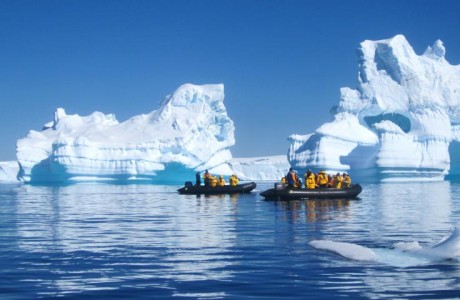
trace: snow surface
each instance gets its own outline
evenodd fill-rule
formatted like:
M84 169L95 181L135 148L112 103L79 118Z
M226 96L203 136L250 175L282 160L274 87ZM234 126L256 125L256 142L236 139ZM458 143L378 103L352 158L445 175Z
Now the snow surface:
M312 135L291 135L289 139L291 143L288 155L289 163L300 172L308 168L313 170L346 171L351 173L355 180L366 181L443 180L447 173L460 175L459 141L460 107L460 66L449 65L444 56L446 51L442 41L438 40L421 55L416 54L402 34L386 40L362 42L359 49L359 69L357 89L342 88L340 103L333 109L334 113L333 120L320 126Z
M279 181L288 172L290 165L287 159L287 155L281 155L277 156L273 156L250 158L235 158L230 161L229 164L230 167L237 176L241 179L246 180L269 181Z

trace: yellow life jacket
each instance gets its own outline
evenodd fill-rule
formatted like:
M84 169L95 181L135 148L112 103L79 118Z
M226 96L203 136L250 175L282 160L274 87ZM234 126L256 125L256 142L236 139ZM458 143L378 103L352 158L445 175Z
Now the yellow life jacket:
M237 177L238 176L234 176L232 175L229 180L230 181L230 185L232 186L236 186L238 184L239 180Z
M314 189L316 187L315 176L313 173L311 174L306 178L306 183L305 181L306 188L310 189Z
M336 176L333 182L333 187L336 188L341 188L342 183L343 179L342 176L338 175L340 176Z
M322 172L321 171L318 175L318 183L319 185L323 185L328 184L328 177L326 173Z
M347 176L344 176L343 180L342 185L343 188L347 188L351 186L351 179L349 175L345 175Z

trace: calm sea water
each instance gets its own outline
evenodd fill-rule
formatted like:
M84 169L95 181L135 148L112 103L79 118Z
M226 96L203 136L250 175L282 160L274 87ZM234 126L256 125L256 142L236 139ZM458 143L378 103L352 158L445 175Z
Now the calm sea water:
M377 298L460 298L460 261L451 260L404 268L376 262L355 261L308 246L310 241L320 239L352 243L373 248L391 249L395 243L417 241L423 246L433 245L444 237L452 227L460 224L460 184L450 182L365 185L359 200L331 200L280 202L266 201L257 193L273 185L259 182L256 192L246 195L201 197L176 194L177 186L80 184L61 187L18 185L0 185L0 299L27 299L61 297L79 299L141 299L249 299Z

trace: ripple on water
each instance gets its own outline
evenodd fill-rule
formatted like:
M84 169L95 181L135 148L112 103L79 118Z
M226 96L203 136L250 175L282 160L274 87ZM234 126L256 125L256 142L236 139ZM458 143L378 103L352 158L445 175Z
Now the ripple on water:
M0 247L2 296L9 298L28 298L66 296L103 298L120 297L150 298L154 297L203 298L314 298L339 297L362 298L426 298L455 297L460 289L458 261L451 261L416 267L400 267L374 262L360 262L347 259L336 254L315 249L308 244L312 240L328 240L352 243L375 249L392 249L395 243L417 241L422 246L432 245L446 235L451 227L459 222L459 184L441 183L365 185L359 200L307 200L287 202L266 201L256 193L233 196L201 197L177 194L175 186L86 184L61 187L46 187L23 185L0 185ZM273 185L260 183L258 187L259 192Z

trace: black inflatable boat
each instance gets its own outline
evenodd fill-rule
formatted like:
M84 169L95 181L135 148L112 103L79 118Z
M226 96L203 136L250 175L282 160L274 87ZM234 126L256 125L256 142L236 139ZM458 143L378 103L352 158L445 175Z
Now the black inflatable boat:
M184 187L177 190L180 194L194 194L198 195L225 194L244 193L248 193L252 191L256 186L256 182L251 182L239 184L235 186L228 185L222 186L218 186L214 187L201 185L199 186L193 185L192 182L186 182Z
M272 200L286 200L309 199L350 199L355 198L361 193L362 189L361 185L355 184L348 188L335 188L307 189L303 188L299 189L291 189L281 184L276 183L274 187L265 191L259 194L267 199Z

